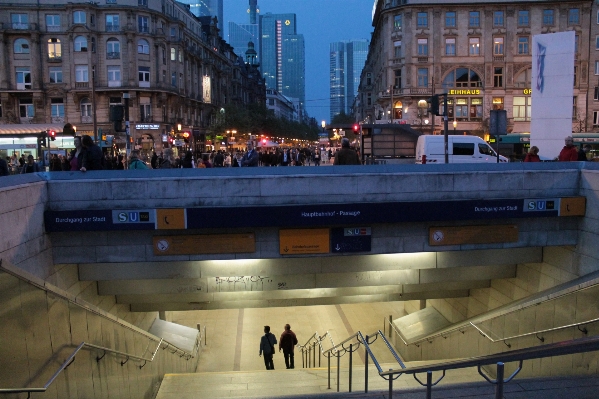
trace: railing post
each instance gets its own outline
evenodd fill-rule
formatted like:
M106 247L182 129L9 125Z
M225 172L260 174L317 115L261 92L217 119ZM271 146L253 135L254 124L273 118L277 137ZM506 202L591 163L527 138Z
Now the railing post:
M305 355L304 348L301 349L302 363L302 368L305 368Z
M432 399L432 371L427 371L427 380L426 385L427 389L426 398L428 399Z
M309 345L306 351L307 353L307 358L306 365L307 363L307 368L310 368L311 360L311 351Z
M340 357L339 353L335 356L337 356L337 392L340 392Z
M319 343L319 348L318 352L319 356L319 369L321 366L321 361L322 351L320 349L320 345Z
M312 349L313 349L313 366L315 369L316 365L316 345L317 343L315 342Z
M349 392L352 392L352 354L353 356L352 348L353 344L350 344L349 348Z
M331 351L329 351L328 354L327 359L328 357L328 389L331 389L330 383L331 373L331 366L330 361Z
M504 363L498 361L497 366L497 376L496 393L495 398L498 399L503 399L504 386Z
M365 340L365 393L369 392L368 391L368 362L369 358L368 351L366 348L366 346L368 343L368 335L366 335Z
M392 335L392 315L389 315L389 324L388 329L389 327L389 332L388 336L391 337Z
M393 385L393 375L389 375L389 393L388 398L391 399L392 399ZM389 369L390 372L393 369Z

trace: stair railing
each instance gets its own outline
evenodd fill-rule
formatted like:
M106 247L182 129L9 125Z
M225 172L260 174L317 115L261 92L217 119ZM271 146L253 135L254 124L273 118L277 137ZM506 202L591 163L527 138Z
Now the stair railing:
M411 374L417 382L426 387L426 398L430 399L432 395L432 387L436 385L445 377L446 371L471 367L477 367L478 373L488 382L495 385L495 399L503 399L504 384L509 383L522 369L524 360L530 360L556 356L560 356L595 351L599 351L599 336L582 338L538 346L504 352L461 360L451 361L427 365L411 367L398 370L379 372L379 376L389 380L389 393L388 398L392 399L393 389L393 381L404 374ZM504 364L509 362L519 362L518 368L506 379L504 372ZM497 365L497 377L493 380L483 372L482 367L488 365ZM433 383L431 374L436 371L441 371L442 375ZM426 373L426 382L422 382L416 375Z
M331 343L331 346L335 346L331 335L328 330L324 335L320 336L317 331L306 341L305 345L297 345L301 352L302 356L302 367L305 368L316 367L316 347L319 346L318 355L318 367L321 367L321 359L322 355L325 351L322 343L327 337Z

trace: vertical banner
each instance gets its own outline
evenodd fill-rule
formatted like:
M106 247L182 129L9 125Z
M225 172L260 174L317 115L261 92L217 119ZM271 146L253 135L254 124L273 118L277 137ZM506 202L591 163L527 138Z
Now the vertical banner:
M211 103L211 80L210 76L203 76L203 101L206 103Z
M534 35L532 42L532 76L531 80L532 98L532 106L530 144L538 147L540 157L552 159L556 158L564 145L564 139L572 134L572 111L574 70L575 31L557 33Z

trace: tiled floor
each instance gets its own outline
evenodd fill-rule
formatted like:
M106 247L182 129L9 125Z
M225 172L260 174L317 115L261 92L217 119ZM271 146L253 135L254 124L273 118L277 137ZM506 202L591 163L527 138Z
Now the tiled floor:
M173 322L195 328L198 323L207 327L207 344L202 350L197 372L248 371L265 369L263 361L258 355L260 338L263 334L263 325L269 325L278 340L285 324L289 323L296 334L300 344L304 344L316 331L321 335L328 331L336 344L340 342L359 330L364 334L369 334L383 328L384 319L392 315L394 319L404 315L404 302L388 302L386 303L366 303L301 307L254 309L241 309L206 311L168 312L167 319ZM393 358L380 341L372 345L376 357L382 362L393 362ZM278 353L274 357L275 368L284 367L283 355ZM353 357L356 364L363 364L363 350L359 349L357 354ZM296 352L296 367L301 365L301 356ZM348 356L344 356L340 362L347 362ZM326 365L326 359L322 358L322 364Z

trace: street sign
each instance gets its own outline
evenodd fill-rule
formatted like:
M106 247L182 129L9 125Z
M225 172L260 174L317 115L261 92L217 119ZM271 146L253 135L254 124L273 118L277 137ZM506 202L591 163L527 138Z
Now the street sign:
M280 230L279 234L280 242L280 255L286 255L311 254L318 254L329 253L329 229L295 229L291 230Z
M371 227L347 227L345 228L335 228L331 229L331 252L335 253L362 252L371 252Z

